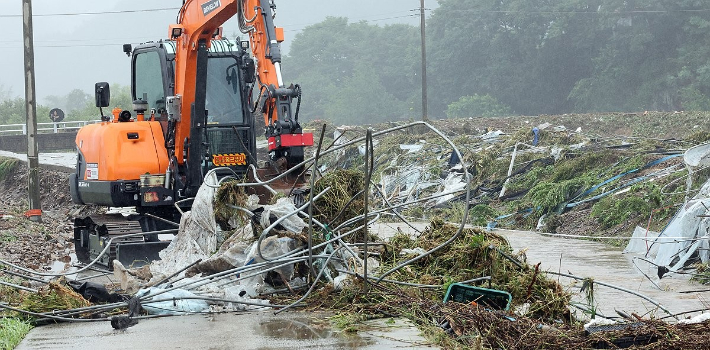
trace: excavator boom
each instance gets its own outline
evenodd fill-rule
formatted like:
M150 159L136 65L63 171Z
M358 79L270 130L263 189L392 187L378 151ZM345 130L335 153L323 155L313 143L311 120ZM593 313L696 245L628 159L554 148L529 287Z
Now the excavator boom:
M210 39L220 35L220 25L237 15L241 32L249 35L252 53L256 62L256 70L259 82L259 93L254 110L263 114L266 136L269 141L270 156L273 161L285 160L288 168L301 162L304 158L303 147L313 145L313 134L304 134L298 121L298 107L292 111L292 101L301 97L300 85L285 87L281 71L281 58L280 43L284 40L283 29L275 26L273 21L275 6L272 0L212 0L206 1L188 0L179 12L179 23L170 26L169 31L170 36L176 43L176 63L175 94L181 97L182 104L180 108L182 117L190 116L177 127L175 138L175 154L179 164L184 164L185 156L184 148L188 143L183 140L191 140L190 144L195 143L195 132L205 118L205 88L204 66L206 66L206 52L210 44Z

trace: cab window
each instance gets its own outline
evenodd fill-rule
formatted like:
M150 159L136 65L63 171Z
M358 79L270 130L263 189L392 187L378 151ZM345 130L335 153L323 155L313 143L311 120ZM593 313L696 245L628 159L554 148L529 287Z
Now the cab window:
M134 89L135 94L134 99L142 99L146 95L149 108L160 111L165 109L165 100L162 70L160 56L155 50L136 54L134 64Z

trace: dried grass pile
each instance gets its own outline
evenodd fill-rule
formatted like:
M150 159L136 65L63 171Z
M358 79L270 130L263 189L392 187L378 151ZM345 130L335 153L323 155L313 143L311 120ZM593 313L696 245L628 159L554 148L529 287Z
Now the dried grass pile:
M57 310L66 310L90 306L90 302L88 301L66 284L64 277L46 284L39 289L38 293L28 294L21 304L20 309L38 313L51 312Z
M391 278L401 281L428 284L440 284L446 287L449 283L464 281L484 276L491 276L490 287L508 292L513 296L512 307L528 303L529 307L528 316L550 320L560 320L569 321L569 307L570 296L556 281L548 278L534 267L527 264L522 257L514 255L508 242L504 237L480 228L466 229L448 246L392 274ZM412 249L419 247L427 251L443 243L454 235L458 227L439 220L433 220L417 240L412 240L407 235L399 234L392 238L387 264L393 266L407 258L398 254L403 248ZM445 290L438 290L438 296L442 297Z

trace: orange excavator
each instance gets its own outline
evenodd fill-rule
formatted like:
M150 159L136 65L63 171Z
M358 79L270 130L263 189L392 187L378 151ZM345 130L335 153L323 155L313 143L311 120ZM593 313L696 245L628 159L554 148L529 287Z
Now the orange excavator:
M250 164L256 165L256 120L263 116L265 135L268 141L268 170L274 176L298 166L304 159L304 147L313 145L313 135L302 131L298 118L302 89L297 85L286 86L282 78L280 43L284 40L283 29L274 25L275 4L273 0L186 0L179 11L176 24L169 25L168 39L133 46L127 43L122 49L131 59L131 88L135 118L130 111L115 109L106 117L102 108L110 106L110 86L106 83L96 83L95 88L96 105L101 112L102 123L85 126L76 135L77 154L76 172L69 179L73 203L117 207L135 207L134 215L102 214L74 218L75 246L79 260L85 262L101 257L97 262L110 268L113 259L135 266L158 258L157 253L169 243L158 239L156 232L173 227L180 219L181 211L190 209L190 199L195 196L207 172L214 171L220 177L234 175L247 176ZM236 15L241 32L248 35L248 41L226 39L222 35L222 24ZM152 233L118 240L112 237L141 232ZM292 175L285 183L298 182L298 175ZM100 254L110 242L109 254Z

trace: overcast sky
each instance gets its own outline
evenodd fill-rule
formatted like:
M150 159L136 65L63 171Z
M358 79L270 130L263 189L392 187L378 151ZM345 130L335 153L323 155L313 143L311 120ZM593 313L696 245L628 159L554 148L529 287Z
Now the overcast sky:
M104 81L128 85L130 81L130 61L122 51L122 44L159 40L167 36L168 25L175 22L178 7L182 4L182 0L104 0L100 1L78 0L32 0L34 29L36 84L38 99L41 104L44 97L51 95L63 95L74 89L78 88L90 93L95 82ZM296 34L306 26L320 22L328 16L347 16L352 22L364 20L379 25L402 23L418 25L419 19L411 11L419 8L420 0L275 0L277 7L276 25L284 27L286 35L285 49ZM11 89L13 96L24 96L22 29L22 0L0 0L2 7L0 14L0 31L5 34L0 40L3 54L0 60L0 91ZM230 20L224 27L227 36L239 32L235 20ZM435 0L426 0L426 8L437 7Z

